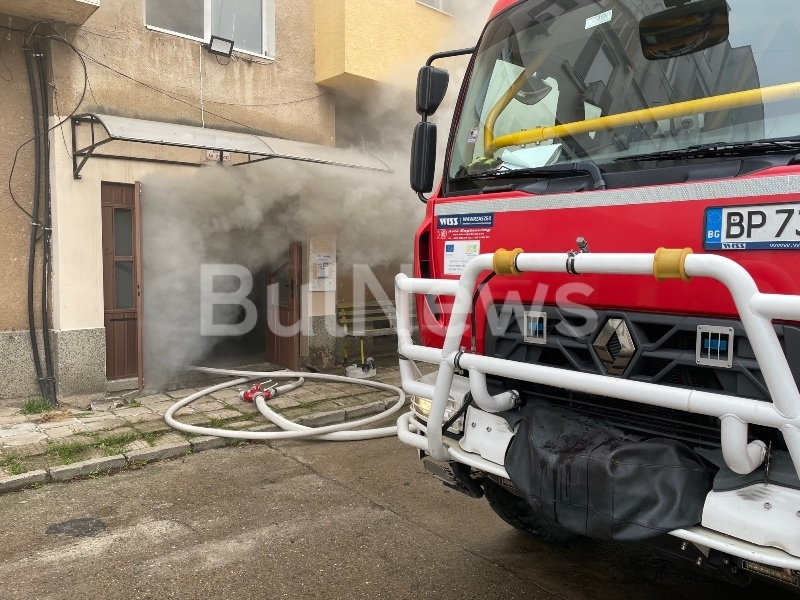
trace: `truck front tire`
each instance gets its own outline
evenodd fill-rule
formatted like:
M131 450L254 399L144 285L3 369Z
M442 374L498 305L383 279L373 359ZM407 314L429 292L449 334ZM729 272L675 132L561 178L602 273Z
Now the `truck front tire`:
M554 543L564 543L575 540L578 536L568 531L543 522L535 515L533 509L524 498L514 494L493 481L486 479L483 483L486 498L494 512L507 523L513 527L545 542Z

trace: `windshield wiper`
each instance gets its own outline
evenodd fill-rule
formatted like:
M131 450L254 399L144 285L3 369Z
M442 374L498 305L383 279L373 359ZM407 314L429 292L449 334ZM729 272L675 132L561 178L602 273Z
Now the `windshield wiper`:
M455 178L460 179L476 180L500 178L523 175L527 176L558 177L567 177L574 173L586 173L591 177L594 189L605 189L606 185L605 181L600 170L594 162L584 161L559 164L541 167L524 168L502 171L489 171L479 174Z
M656 160L664 158L716 158L728 156L740 156L754 154L768 154L795 153L800 152L800 139L796 138L752 141L730 143L726 142L720 142L690 146L686 148L669 150L617 158L614 162L627 162Z

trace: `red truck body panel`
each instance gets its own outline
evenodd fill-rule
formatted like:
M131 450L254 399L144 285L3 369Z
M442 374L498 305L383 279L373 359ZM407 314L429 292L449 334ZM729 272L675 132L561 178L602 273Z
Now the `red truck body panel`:
M602 206L520 210L515 205L524 206L527 201L545 202L560 195L533 196L515 193L432 199L424 222L417 235L429 233L429 277L458 279L444 274L445 244L454 239L480 239L480 254L490 253L500 248L523 248L526 252L564 253L577 248L576 239L584 236L593 252L612 253L652 253L660 247L677 248L691 247L695 252L703 252L704 214L706 208L797 201L797 194L787 194L692 200L670 201L671 191L677 197L684 186L703 186L707 183L658 186L659 202L643 201L655 188L643 187L580 193L593 203L601 202L604 194L642 195L642 203ZM689 282L675 281L657 282L653 277L570 275L564 274L527 274L522 277L496 277L484 292L477 310L477 350L482 353L486 306L490 297L494 302L521 301L526 304L579 305L595 308L668 314L737 318L738 314L728 291L721 283L703 278ZM716 253L733 259L748 270L763 293L800 294L800 252L788 250L737 250ZM436 205L464 204L464 213L479 212L494 213L494 227L465 234L457 229L439 229L434 215ZM445 322L438 321L423 298L418 300L418 320L425 345L442 346ZM782 167L735 179L717 180L708 183L753 180L800 174L800 167ZM491 207L491 200L508 200L501 211L466 209L467 202ZM418 242L415 275L420 277L420 246ZM470 346L466 335L464 345Z
M518 2L520 0L499 0L495 5L490 15L490 19L500 12L512 5Z

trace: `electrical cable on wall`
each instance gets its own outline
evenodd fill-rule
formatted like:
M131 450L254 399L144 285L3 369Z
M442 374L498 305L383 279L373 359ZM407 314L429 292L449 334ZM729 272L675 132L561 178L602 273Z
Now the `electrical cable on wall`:
M54 367L49 333L51 329L48 311L49 305L48 287L51 256L52 218L51 195L50 160L50 136L47 132L42 138L43 162L43 187L44 201L43 208L42 241L41 320L42 327L45 364L45 381L46 397L54 406L58 406L54 374ZM49 107L43 54L38 43L34 43L34 47L36 63L38 67L41 115L43 129L47 129L49 121Z
M34 281L37 233L40 224L38 220L40 205L41 179L41 145L39 99L37 95L34 67L32 57L33 49L25 43L23 50L28 78L33 119L34 137L34 184L30 230L30 240L28 258L27 289L27 305L28 327L35 372L41 398L47 398L46 386L42 369L36 328L34 306ZM43 330L43 336L48 334Z
M85 61L78 50L61 36L50 25L45 25L53 31L56 35L37 36L43 39L52 39L65 44L75 52L82 65L84 74L84 85L81 96L70 114L44 132L45 135L58 127L60 127L75 115L82 104L86 94L88 83L88 72ZM23 148L39 137L36 136L27 140L16 149L9 176L7 185L11 199L17 207L33 221L36 221L33 215L18 202L13 192L12 183L13 177L18 160L19 154ZM34 24L25 29L14 28L0 24L0 30L19 32L26 34L37 24Z

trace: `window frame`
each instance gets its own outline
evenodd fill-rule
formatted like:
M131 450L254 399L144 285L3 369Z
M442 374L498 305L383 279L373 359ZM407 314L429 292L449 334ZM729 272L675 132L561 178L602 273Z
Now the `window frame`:
M276 51L275 46L276 29L275 24L275 0L260 0L262 5L262 53L258 53L248 50L234 47L234 54L243 54L263 59L275 60ZM143 0L142 5L143 22L145 29L178 37L206 44L210 43L211 33L211 0L204 0L203 21L204 35L203 39L183 33L147 24L147 0Z
M443 9L445 0L416 0L417 3L422 5L428 8L449 16L454 16L454 14Z

